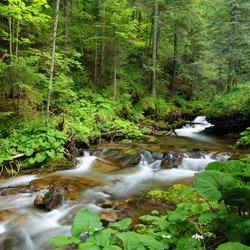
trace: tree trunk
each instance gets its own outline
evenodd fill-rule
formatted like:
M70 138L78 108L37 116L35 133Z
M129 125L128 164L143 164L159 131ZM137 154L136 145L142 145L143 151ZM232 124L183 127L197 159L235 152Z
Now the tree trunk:
M64 49L67 50L68 44L68 0L64 0Z
M229 68L228 81L227 87L227 91L228 93L231 89L231 83L233 78L234 72L234 55L235 39L235 25L233 22L232 33L232 40L230 56Z
M97 66L98 52L97 40L98 30L97 26L96 25L95 37L96 35L95 42L95 72L94 79L96 85L97 83Z
M17 24L16 37L16 41L17 39L16 44L16 52L15 50L16 54L16 58L18 53L18 48L19 42L18 41L19 37L19 33L20 19L17 19ZM20 3L18 3L18 7L20 8Z
M99 75L101 79L103 79L105 72L105 50L106 45L104 39L105 34L106 24L105 16L103 16L101 21L102 23L102 36L101 43L100 60L100 75ZM104 14L105 12L105 0L102 5L102 10Z
M115 36L114 45L114 89L113 100L113 104L115 103L116 95L117 79L116 71L117 65L117 54L116 56L117 52L117 40Z
M158 19L158 0L155 0L154 3L154 8L153 25L153 36L152 53L152 65L153 69L152 74L151 91L151 95L154 97L155 97L155 93L156 77L156 60L157 42L157 27Z
M176 82L176 78L177 62L177 56L178 50L177 52L178 44L177 30L177 26L175 23L174 34L174 50L173 65L173 72L172 81L171 92L173 93L175 86Z
M57 28L59 12L59 6L60 0L57 0L56 7L56 17L54 25L53 39L52 50L51 63L50 74L48 90L47 98L46 113L46 124L48 127L49 123L49 108L51 92L52 82L53 78L54 62L55 53L56 37Z
M12 61L12 53L13 55L12 46L12 18L10 14L9 21L9 47L10 53L11 63ZM11 4L9 0L9 5L11 5Z

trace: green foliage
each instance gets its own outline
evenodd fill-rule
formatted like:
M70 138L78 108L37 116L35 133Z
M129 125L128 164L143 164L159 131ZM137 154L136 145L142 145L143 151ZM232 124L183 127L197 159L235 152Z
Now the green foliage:
M30 164L41 163L50 158L53 158L57 156L61 156L63 154L64 150L63 146L67 140L67 136L61 132L56 130L45 127L38 128L31 128L14 131L13 134L6 138L1 140L0 155L1 155L0 160L0 164L5 161L12 160L12 156L19 154L24 153L27 159Z
M156 188L148 193L151 197L152 196L157 199L160 199L165 202L175 205L182 203L187 203L185 202L194 203L200 203L204 201L200 195L196 192L194 192L187 194L182 193L181 191L188 189L188 186L183 185L179 184L175 184L177 185L174 185L165 190L158 188ZM181 192L181 196L180 194Z
M241 84L236 87L230 92L216 97L213 102L211 102L207 110L206 111L206 116L209 117L223 117L228 116L228 117L236 115L236 114L241 115L244 117L249 115L249 109L250 97L249 93L250 89L250 86L245 84Z
M58 246L64 243L74 242L78 249L123 249L131 250L138 249L149 250L170 249L181 250L185 249L189 250L194 249L214 249L213 246L217 246L217 250L230 249L249 249L250 242L248 238L250 221L249 217L250 185L249 164L234 160L224 163L220 163L216 162L210 163L204 171L195 175L194 184L194 188L188 187L181 185L176 185L166 191L156 189L149 193L155 197L168 201L172 199L178 207L173 211L168 211L166 215L159 215L158 211L152 211L151 215L141 216L140 221L145 224L144 228L138 233L128 230L131 222L129 218L110 224L108 228L96 231L96 228L101 228L100 220L97 215L88 209L82 209L76 216L71 231L73 237L77 237L82 233L87 234L88 238L86 242L82 243L71 237L54 237L49 240ZM192 198L189 197L183 204L178 198L178 194L186 197L194 191L199 192L206 201L199 204ZM220 245L220 239L224 242L229 241ZM118 229L118 231L110 228ZM193 204L188 199L192 200Z
M250 127L249 127L247 128L246 129L246 130L240 133L240 137L237 141L235 145L236 147L249 148L250 146Z

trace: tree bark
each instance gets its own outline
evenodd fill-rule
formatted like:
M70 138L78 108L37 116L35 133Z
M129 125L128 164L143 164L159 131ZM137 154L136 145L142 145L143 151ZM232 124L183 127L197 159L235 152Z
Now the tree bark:
M64 0L64 49L67 50L68 44L68 0Z
M101 20L102 24L102 36L101 43L100 60L100 78L103 79L105 72L105 52L106 48L105 48L106 46L104 38L106 30L106 23L105 16L103 16ZM105 12L105 0L104 1L102 5L102 10L104 14Z
M98 30L97 26L96 25L95 37L96 35L95 40L95 72L94 79L96 85L97 83L97 66L98 52L97 40Z
M117 66L117 55L116 57L117 51L117 40L115 36L114 45L114 87L113 102L114 105L116 97L117 79L117 74L116 70Z
M178 44L177 28L177 26L175 23L174 34L174 50L173 65L173 72L172 81L171 92L173 93L175 86L176 82L176 78L177 62L177 56L178 50L177 52Z
M59 12L59 6L60 0L57 0L56 9L56 17L54 25L53 39L52 48L51 64L50 73L49 83L48 90L47 98L46 113L46 124L48 127L49 123L49 108L51 92L52 82L53 78L54 62L55 53L56 37L57 28Z
M157 35L158 11L158 0L155 0L154 3L154 8L153 25L153 36L152 53L152 68L153 66L152 75L151 90L151 94L154 98L155 97L155 93L156 77L156 60L157 42Z

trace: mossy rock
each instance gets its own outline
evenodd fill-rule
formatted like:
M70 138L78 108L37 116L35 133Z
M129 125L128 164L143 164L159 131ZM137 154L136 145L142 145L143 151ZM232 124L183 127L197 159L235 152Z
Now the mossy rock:
M124 139L120 141L120 143L125 144L132 144L134 142L132 140L128 139Z
M179 191L180 192L185 189L189 187L188 186L180 184L177 184L170 187L165 190L158 188L156 188L148 193L150 195L157 199L159 199L165 202L173 205L177 205L181 203L188 203L195 204L205 202L205 200L197 192L193 192L189 194L185 195L179 195Z
M169 123L173 123L173 122L181 117L181 112L180 108L177 107L173 105L169 105L163 114L161 118L167 122Z
M133 156L131 155L138 155L138 152L137 151L133 149L130 149L126 151L123 153L126 154Z

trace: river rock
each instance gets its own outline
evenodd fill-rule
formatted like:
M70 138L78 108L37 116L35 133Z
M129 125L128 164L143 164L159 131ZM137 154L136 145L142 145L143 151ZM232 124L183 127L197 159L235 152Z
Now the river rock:
M44 201L46 209L51 210L58 208L62 203L63 199L63 196L60 194L56 192L50 191L46 193L44 197Z
M45 206L44 199L42 195L38 195L35 199L34 201L34 205L38 207L44 207Z
M117 213L110 211L102 211L104 212L100 212L98 215L101 221L104 225L105 226L109 224L109 223L113 223L113 222L117 221L118 217Z
M178 165L180 165L182 161L182 157L181 153L173 151L170 151L163 159L161 162L161 168L164 169L169 169L178 167Z
M139 163L141 159L141 155L135 150L134 149L124 150L112 149L108 149L101 154L99 158L106 160L111 162L117 166L123 167L131 167L135 166Z

